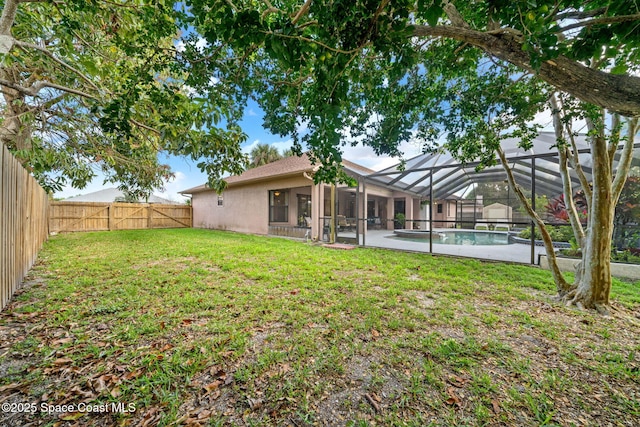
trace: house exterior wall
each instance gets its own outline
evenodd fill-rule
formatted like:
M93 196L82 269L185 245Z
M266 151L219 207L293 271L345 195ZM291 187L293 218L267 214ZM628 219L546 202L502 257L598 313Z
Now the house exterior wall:
M312 238L322 238L322 229L330 212L330 186L322 184L317 186L309 179L301 175L293 177L248 182L243 184L231 184L222 194L222 206L218 206L218 195L214 190L192 193L193 223L194 228L203 228L225 230L254 234L269 235L269 225L277 226L294 227L299 224L298 194L311 195ZM380 219L374 226L391 229L394 227L394 199L405 199L407 219L423 220L427 218L417 198L413 198L406 193L393 191L373 185L366 185L366 197L362 190L364 186L360 188L359 200L361 204L359 210L355 205L355 189L337 188L336 195L339 210L338 214L348 216L351 222L356 215L361 219L367 217L367 200L375 203L374 216ZM288 221L269 223L269 192L274 190L289 191ZM366 232L367 227L363 227L360 232Z
M434 227L453 227L456 219L456 202L451 200L441 200L435 202L433 208L433 217ZM442 212L438 214L438 204L442 204Z
M312 195L311 189L312 181L301 176L253 183L246 185L230 186L222 193L223 199L223 205L218 207L218 194L214 191L199 192L192 195L193 219L193 227L235 231L254 234L268 234L269 220L269 190L289 190L288 222L284 223L279 222L278 225L297 225L297 194Z

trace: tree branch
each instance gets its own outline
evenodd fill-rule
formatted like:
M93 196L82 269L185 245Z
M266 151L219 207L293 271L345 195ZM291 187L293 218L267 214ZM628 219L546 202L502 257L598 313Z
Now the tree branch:
M626 22L631 21L640 20L640 14L635 14L633 15L616 16L593 19L586 21L579 22L565 26L566 27L560 27L557 32L561 33L568 31L572 29L590 26L601 25L605 25Z
M0 78L0 85L6 87L13 89L21 93L28 95L35 96L31 91L31 89L24 88L24 87L13 82L5 79Z
M614 113L612 116L612 125L610 133L608 152L609 154L610 166L613 170L613 163L615 154L620 144L620 138L621 126L620 115Z
M635 140L635 136L638 130L638 118L633 118L628 121L628 128L627 135L623 150L617 167L615 176L612 187L612 203L616 204L618 200L627 178L628 173L633 157L633 148Z
M535 74L558 89L589 103L606 108L613 112L617 112L625 116L640 116L640 77L621 75L614 75L589 68L576 61L560 55L556 59L544 61L537 70L531 66L531 58L529 54L522 50L522 43L512 30L502 29L499 34L483 32L467 28L448 25L429 26L425 25L414 25L411 37L443 37L468 43L500 59L511 63L524 70Z
M559 154L559 168L562 180L563 192L566 209L569 215L570 223L574 233L574 236L580 247L584 247L585 233L579 218L573 198L573 191L567 165L568 149L564 135L562 123L561 108L560 104L555 93L550 96L550 102L552 106L552 112L555 135L557 140L566 143L558 148Z
M295 25L299 19L307 13L309 9L312 2L312 0L306 0L299 10L293 18L291 22Z
M551 269L559 294L563 295L569 290L570 286L562 274L558 266L552 241L550 236L543 221L532 208L530 203L522 191L521 187L516 183L515 178L506 158L504 151L498 147L497 153L501 163L507 175L508 181L511 188L517 196L529 216L537 225L541 233L548 259L549 265ZM535 232L532 228L531 233Z
M572 11L561 13L562 14L553 15L555 20L574 19L584 19L593 17L601 14L606 12L606 8L602 7L603 8L596 9L589 11Z
M136 126L149 131L158 135L161 135L161 132L158 130L154 128L137 121L133 119L130 119L131 123L135 125Z
M458 27L469 28L468 24L453 4L448 1L446 1L443 6L443 8L447 16L453 25Z
M265 31L264 34L272 35L284 38L295 39L311 43L314 43L322 47L333 52L343 54L350 55L355 53L359 51L363 46L358 47L347 51L342 49L332 47L328 45L317 40L314 40L307 37L291 35L288 35L271 31Z
M52 60L66 68L79 76L83 80L89 84L94 90L99 90L97 86L83 73L65 62L57 58L48 50L42 47L35 44L25 42L18 40L14 40L14 44L24 49L34 49L39 51L43 53Z
M6 0L0 18L0 35L11 35L11 28L15 20L17 12L19 1L15 0Z
M574 135L568 127L567 132L572 147L570 159L571 164L578 177L585 195L587 202L587 209L591 201L592 191L590 185L582 168L579 158L579 153L575 139Z
M32 88L25 93L31 96L36 97L40 91L46 87L63 91L68 93L77 95L85 98L92 99L97 99L92 95L88 94L79 90L56 84L46 81L40 81L32 86Z

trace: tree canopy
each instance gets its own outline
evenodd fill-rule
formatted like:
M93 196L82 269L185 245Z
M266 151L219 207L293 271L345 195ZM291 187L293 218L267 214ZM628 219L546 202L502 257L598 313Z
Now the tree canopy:
M268 144L258 144L250 151L250 156L249 167L252 168L260 166L279 160L283 157L279 152L275 146Z
M56 190L67 183L81 189L95 174L95 167L102 170L108 180L121 183L122 188L132 193L147 193L172 174L169 167L158 162L158 152L186 156L198 162L198 166L209 174L212 186L221 184L219 177L226 171L237 173L243 169L244 157L239 147L245 136L238 126L228 96L207 77L195 73L190 54L195 47L177 45L180 30L187 27L185 14L178 2L138 1L117 2L70 0L63 2L8 0L3 5L0 21L0 81L3 109L0 127L0 139L48 190Z
M306 144L331 176L332 166L340 161L340 145L346 141L363 141L379 153L398 155L397 143L416 137L434 137L442 129L426 126L416 128L416 122L442 113L443 109L417 112L405 106L432 99L462 81L442 78L441 73L487 73L493 67L504 88L522 78L568 93L583 101L626 115L640 115L640 78L636 77L640 34L638 6L624 1L566 1L510 2L497 0L488 2L384 0L335 1L327 2L301 1L257 2L238 0L201 1L193 0L187 3L193 16L193 25L209 45L207 53L213 72L227 84L236 84L259 100L266 113L265 126L275 133L293 136L297 149ZM535 90L531 99L517 107L531 109L544 101L544 95ZM302 122L310 130L301 136L298 130Z

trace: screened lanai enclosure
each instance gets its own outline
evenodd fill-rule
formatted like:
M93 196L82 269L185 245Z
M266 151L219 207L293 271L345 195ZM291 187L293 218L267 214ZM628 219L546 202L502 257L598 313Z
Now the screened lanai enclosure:
M358 188L338 188L336 196L337 218L345 218L349 227L335 225L337 240L368 246L375 246L469 257L538 264L538 254L544 254L542 243L536 237L535 228L520 202L507 183L507 174L498 159L494 165L477 171L478 162L462 164L446 152L419 155L399 165L358 178ZM501 144L515 179L538 214L550 226L554 247L571 247L572 232L564 206L563 190L555 134L542 131L529 150L519 148L517 139L505 139ZM627 215L616 215L614 242L620 249L637 249L640 245L640 218ZM575 138L578 157L587 181L591 180L592 167L589 145L584 135ZM570 166L570 176L575 205L586 224L587 212L580 179ZM630 176L640 175L640 145L636 143ZM369 193L368 188L387 189L385 197ZM341 200L351 201L348 212ZM640 183L640 179L630 178L634 182ZM325 226L325 239L329 229ZM614 165L619 161L616 155Z

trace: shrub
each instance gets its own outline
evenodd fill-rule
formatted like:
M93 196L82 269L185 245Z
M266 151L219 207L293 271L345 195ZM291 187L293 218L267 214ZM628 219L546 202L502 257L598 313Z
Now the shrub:
M550 235L552 240L556 242L570 242L574 236L571 226L548 226L547 229ZM528 227L519 233L519 237L527 239L531 238L531 227ZM538 241L542 239L539 229L535 226L535 237Z

